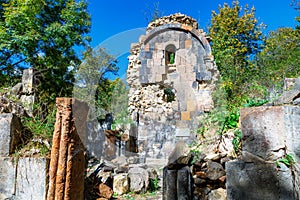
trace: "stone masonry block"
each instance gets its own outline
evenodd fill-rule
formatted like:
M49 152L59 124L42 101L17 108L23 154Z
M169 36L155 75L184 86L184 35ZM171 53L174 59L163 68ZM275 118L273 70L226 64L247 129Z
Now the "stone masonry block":
M16 173L15 175L16 169L16 164L14 159L9 157L0 157L0 199L11 199L13 196L15 192L15 183Z
M181 120L190 120L190 112L188 111L183 111L185 112L181 112Z
M196 107L197 107L195 100L187 100L187 111L196 111Z
M155 43L155 50L160 51L160 50L164 50L163 43Z
M36 82L35 77L38 72L36 69L32 68L28 68L23 71L22 80L23 89L23 93L27 94L31 94L34 93L35 87Z
M21 138L21 132L22 128L20 120L17 116L11 113L3 113L5 114L0 114L0 128L1 126L0 133L0 156L7 156L13 153L18 145L20 144Z
M242 140L243 150L260 157L266 160L271 160L273 161L284 155L285 146L288 152L294 152L299 159L300 148L299 141L298 143L300 137L299 132L300 107L280 106L260 106L262 107L244 108L241 109L241 126L243 135Z
M188 49L192 46L192 40L190 39L186 40L185 41L185 48Z
M17 171L16 192L17 199L24 200L35 200L39 199L42 200L46 198L46 195L48 183L47 177L48 171L49 159L45 158L19 158Z
M156 82L161 82L162 80L162 75L160 74L156 74Z
M148 67L152 68L153 66L153 60L151 59L147 59L147 67Z

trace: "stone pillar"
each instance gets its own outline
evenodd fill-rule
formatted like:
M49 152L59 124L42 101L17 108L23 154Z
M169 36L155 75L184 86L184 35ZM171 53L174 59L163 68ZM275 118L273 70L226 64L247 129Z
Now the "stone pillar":
M163 170L163 200L172 200L177 199L188 200L193 199L192 195L192 191L193 183L190 168L186 166L179 169L169 169L166 166Z
M163 200L168 200L177 199L177 170L169 170L168 167L165 167L163 171Z
M192 199L192 193L193 181L190 168L189 167L191 159L192 158L187 145L183 141L179 141L176 145L173 151L170 155L168 160L168 166L165 167L163 171L163 200L170 200L177 199L188 200Z
M33 106L36 100L35 99L36 91L38 83L36 78L39 73L38 70L37 70L33 68L30 68L23 70L22 81L22 94L20 97L20 99L27 112L31 117L34 115L33 110Z
M56 115L55 129L53 134L52 151L51 151L50 169L49 169L49 189L48 190L47 200L84 200L84 170L85 170L84 146L80 136L83 135L83 130L86 130L83 127L85 123L76 123L78 119L75 114L79 108L86 108L86 104L71 98L58 98L56 99L57 114ZM87 110L80 115L80 122L86 122ZM77 124L80 124L79 126L81 132L80 135L77 130ZM76 110L73 109L76 108Z
M226 163L226 174L227 178L226 187L229 200L236 200L241 199L245 200L266 199L295 200L299 200L300 192L299 184L300 182L300 132L300 107L296 106L260 106L262 107L245 108L241 109L241 115L242 143L242 156L241 160L237 160ZM292 154L296 161L289 167L277 160L284 158L287 153Z

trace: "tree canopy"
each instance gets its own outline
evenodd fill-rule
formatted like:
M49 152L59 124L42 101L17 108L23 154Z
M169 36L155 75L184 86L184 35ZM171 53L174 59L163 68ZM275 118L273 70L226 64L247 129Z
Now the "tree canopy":
M93 118L105 114L104 111L109 111L111 102L111 97L113 89L113 82L108 80L107 75L110 73L116 74L118 70L117 62L115 58L107 52L104 48L98 47L94 49L88 46L87 49L84 53L84 59L81 64L75 76L76 80L75 85L73 92L74 96L75 97L88 103L92 112L97 116L89 116Z
M15 78L16 75L20 74L21 69L29 67L33 67L39 70L44 79L44 88L52 89L61 95L65 95L71 91L68 86L73 80L73 72L69 66L73 66L73 70L80 62L74 50L74 46L79 45L86 45L89 40L88 34L90 30L90 16L87 11L87 4L85 1L67 0L6 0L1 2L0 11L0 68L2 73L0 73L0 81L2 85L9 80ZM63 91L56 91L59 87Z
M299 59L300 55L300 46L299 48L300 40L300 32L292 28L279 28L278 30L270 32L268 37L265 42L264 50L257 56L257 64L262 72L260 74L260 80L265 86L269 87L273 84L282 80L287 77L296 77L300 76L300 63Z
M218 12L214 11L212 13L211 25L209 27L209 35L212 39L212 51L223 81L223 85L227 93L229 101L235 101L241 99L244 84L249 80L253 67L251 60L261 49L263 38L262 29L262 25L258 24L258 21L255 17L255 9L254 7L250 9L247 4L244 9L240 6L239 1L233 1L232 6L224 3L223 7L219 5Z

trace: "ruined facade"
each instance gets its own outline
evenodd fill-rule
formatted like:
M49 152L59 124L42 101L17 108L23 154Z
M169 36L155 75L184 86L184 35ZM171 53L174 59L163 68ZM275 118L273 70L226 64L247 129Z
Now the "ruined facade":
M132 120L136 122L138 129L138 144L139 152L146 154L146 157L159 158L167 157L174 146L176 140L181 139L188 140L192 135L192 131L197 128L196 118L202 113L213 109L212 91L214 90L214 84L219 75L211 53L211 48L203 30L199 29L196 20L182 14L175 14L158 19L148 25L146 35L141 36L138 43L132 44L127 73L127 81L130 88L129 97L129 110Z

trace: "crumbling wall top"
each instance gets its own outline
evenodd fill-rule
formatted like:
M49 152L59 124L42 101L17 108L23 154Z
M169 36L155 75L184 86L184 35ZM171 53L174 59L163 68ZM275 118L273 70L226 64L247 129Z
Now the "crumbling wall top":
M198 29L198 22L194 19L193 18L183 14L179 13L176 13L171 15L162 17L157 19L152 22L150 22L147 28L147 31L153 30L152 29L165 24L174 24L179 23L184 25L189 26L195 29Z

